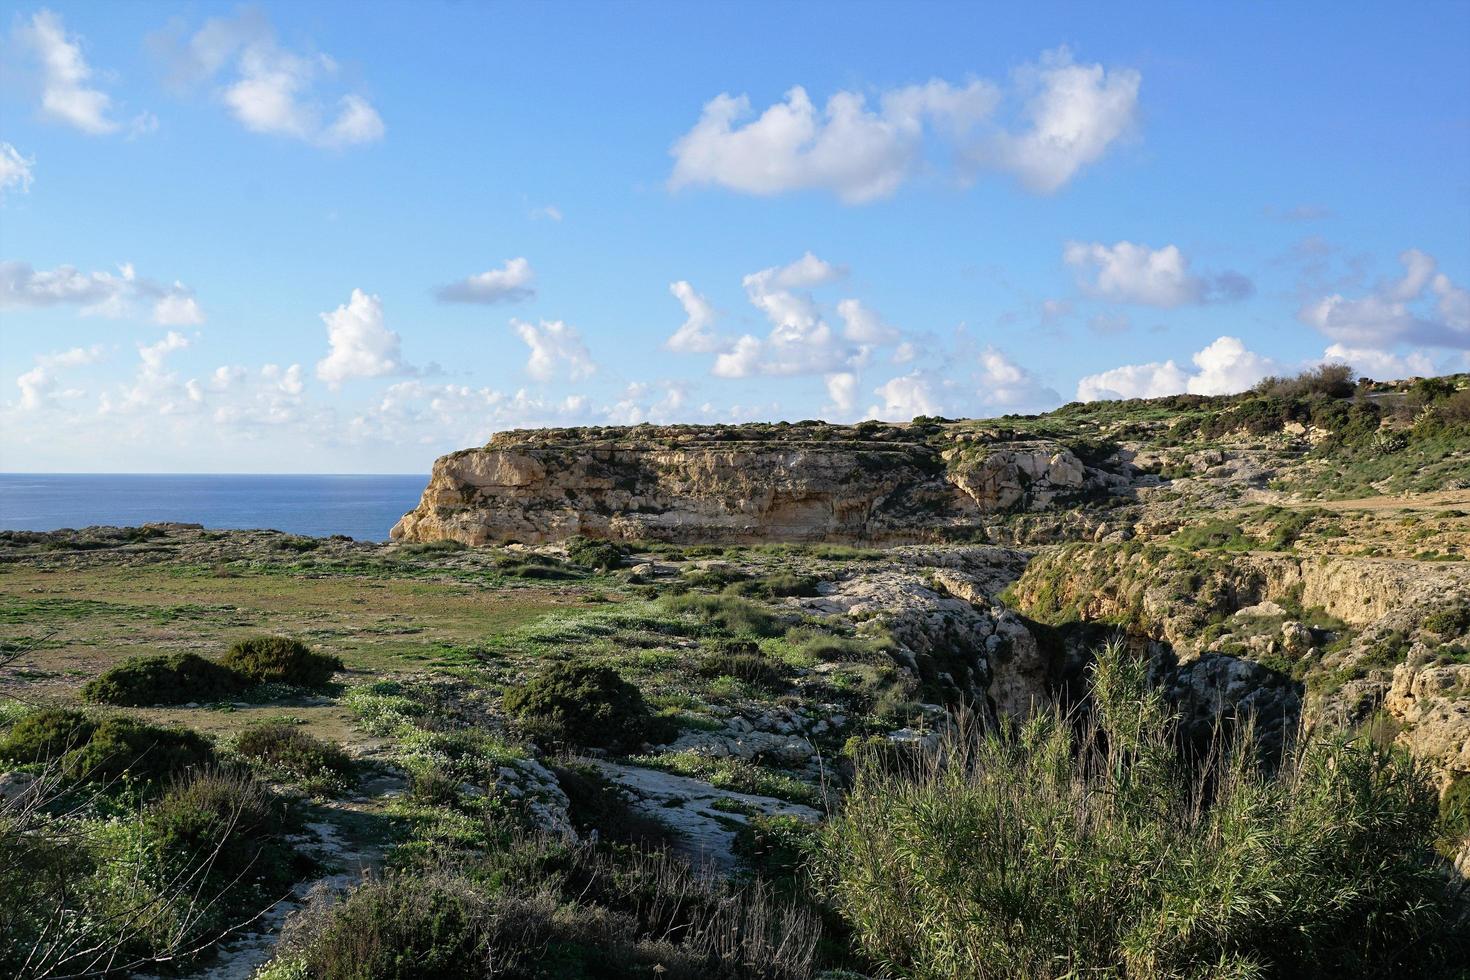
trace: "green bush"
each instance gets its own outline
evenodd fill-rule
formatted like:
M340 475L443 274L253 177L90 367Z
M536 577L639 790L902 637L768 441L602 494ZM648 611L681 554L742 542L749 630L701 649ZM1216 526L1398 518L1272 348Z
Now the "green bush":
M232 697L248 686L248 681L230 668L191 653L134 657L106 671L83 687L81 697L92 702L126 706L218 701Z
M785 665L762 654L754 644L750 644L751 650L725 650L707 655L698 664L699 673L707 677L729 676L760 687L776 691L783 690L789 685Z
M1018 730L968 732L898 774L861 761L842 816L828 826L825 875L861 950L898 977L1052 977L1084 975L1252 977L1437 976L1470 954L1463 928L1458 933L1443 876L1429 858L1436 827L1436 794L1411 761L1362 742L1305 734L1272 776L1257 765L1250 734L1195 766L1181 759L1174 742L1178 719L1144 683L1147 667L1116 646L1101 653L1092 679L1095 710L1082 718L1041 713Z
M1172 545L1191 550L1215 549L1234 550L1249 550L1260 546L1259 542L1245 535L1239 526L1227 520L1214 520L1204 524L1182 529L1169 538Z
M702 621L735 634L744 634L760 637L774 637L782 632L782 624L771 612L754 603L738 597L722 595L680 595L667 597L663 600L666 608L672 613L691 613Z
M351 771L351 760L341 748L316 738L287 722L269 722L249 727L237 737L234 747L236 752L262 767L270 774L299 781L321 785L328 789L327 784L340 784Z
M506 711L534 731L571 745L619 750L632 750L666 732L651 713L638 688L626 681L612 668L586 665L558 664L547 669L524 686L506 693L503 704Z
M88 742L97 724L79 711L48 707L28 714L14 724L0 743L0 758L21 763L45 762L57 759Z
M790 573L778 573L759 578L732 584L726 590L729 594L769 598L792 597L810 597L818 595L817 585L819 581L816 576Z
M571 539L567 544L567 553L571 563L602 571L607 571L622 567L628 554L628 548L606 540L596 540L579 536Z
M275 888L289 882L290 850L278 840L277 830L286 824L287 813L283 804L246 773L206 768L180 780L143 813L143 827L161 865L171 864L203 868L217 879L232 880L248 873L252 880L266 880Z
M341 660L334 656L312 652L303 642L280 636L258 636L236 642L220 661L222 665L257 683L273 682L302 687L319 687L325 685L336 671L344 669Z
M62 759L64 770L74 778L101 781L111 780L127 774L133 780L160 783L194 769L202 769L214 760L214 752L208 741L194 731L178 728L167 728L124 717L112 717L98 723L86 744L70 751Z

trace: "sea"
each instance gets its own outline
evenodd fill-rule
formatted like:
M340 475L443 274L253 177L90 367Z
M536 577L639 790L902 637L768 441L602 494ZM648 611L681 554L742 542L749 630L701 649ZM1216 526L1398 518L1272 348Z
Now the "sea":
M0 529L41 531L97 525L132 526L153 522L198 523L213 529L271 529L310 536L346 535L358 540L384 541L399 517L415 507L427 482L427 475L200 475L171 474L0 474Z

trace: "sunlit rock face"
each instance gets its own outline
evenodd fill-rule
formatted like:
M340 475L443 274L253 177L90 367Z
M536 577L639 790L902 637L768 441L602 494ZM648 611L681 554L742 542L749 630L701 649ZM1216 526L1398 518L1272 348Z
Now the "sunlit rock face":
M437 460L420 504L393 528L393 538L408 541L454 540L469 545L505 542L539 543L583 535L607 538L719 543L830 541L886 543L932 540L974 525L983 515L1006 511L1042 510L1129 485L1129 466L1120 462L1116 471L1087 466L1061 443L966 427L970 423L838 426L804 422L796 425L694 426L529 430L498 433L486 447L452 453Z

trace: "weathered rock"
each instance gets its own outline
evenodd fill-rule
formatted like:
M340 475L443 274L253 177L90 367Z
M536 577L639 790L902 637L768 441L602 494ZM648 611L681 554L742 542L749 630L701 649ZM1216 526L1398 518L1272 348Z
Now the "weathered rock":
M575 536L691 542L820 541L900 542L933 539L948 531L976 527L982 515L999 511L1044 509L1088 491L1127 484L1127 478L1084 465L1070 450L1054 441L1016 438L1007 433L865 423L855 428L806 423L798 426L652 427L512 431L497 434L485 448L461 450L438 459L419 506L396 524L391 536L404 541L456 540L469 545L514 541L536 543Z
M1418 758L1428 761L1448 779L1453 774L1470 774L1470 664L1414 664L1410 661L1395 668L1391 685L1384 700L1384 708L1403 727L1396 739Z

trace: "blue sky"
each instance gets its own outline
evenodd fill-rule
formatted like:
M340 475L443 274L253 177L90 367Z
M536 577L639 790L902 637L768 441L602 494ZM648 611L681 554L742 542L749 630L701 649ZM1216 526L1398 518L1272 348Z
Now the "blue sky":
M1077 398L1230 391L1329 357L1378 378L1470 368L1470 4L1131 5L270 3L10 3L0 10L0 469L12 471L412 472L501 428L545 424L984 415L1041 410Z

